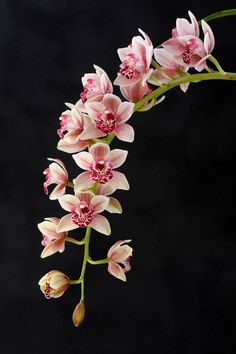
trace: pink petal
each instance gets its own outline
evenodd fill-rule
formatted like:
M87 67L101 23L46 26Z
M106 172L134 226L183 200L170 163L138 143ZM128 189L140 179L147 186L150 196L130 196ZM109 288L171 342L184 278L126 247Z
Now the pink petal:
M74 189L76 194L83 190L84 190L91 186L93 183L90 179L90 174L89 170L78 175L73 181L74 185Z
M44 219L47 221L51 221L49 222L53 223L57 225L59 223L60 219L56 217L48 217Z
M47 160L55 162L59 165L61 166L59 167L63 167L62 168L66 173L66 169L64 164L62 160L53 158L47 158Z
M109 197L109 203L107 207L106 208L107 211L111 213L121 214L122 213L122 209L121 205L117 199L112 197Z
M198 37L199 37L199 29L198 20L197 22L196 18L191 11L188 11L188 14L191 20L192 25L194 29L194 33L193 34Z
M116 189L111 185L107 183L105 184L98 184L96 189L96 193L100 195L104 195L106 196L112 194Z
M94 214L97 214L103 212L107 207L109 202L109 198L105 196L101 195L96 195L92 197L90 204L91 205L94 207Z
M76 135L76 141L75 139L72 141L66 137L67 133L65 136L65 138L60 140L58 143L57 149L64 152L69 153L75 153L79 152L83 150L88 146L88 142L86 141L81 141L78 137L78 135Z
M180 85L181 90L185 93L187 90L190 84L190 82L185 83Z
M115 130L115 133L119 140L120 139L122 141L129 142L133 142L134 140L134 134L135 136L134 130L131 125L125 123L121 123L123 124L118 125Z
M78 228L78 226L74 223L73 222L71 216L73 215L70 213L61 218L60 222L59 223L57 228L57 232L63 232L73 230Z
M112 261L117 262L122 262L126 260L131 256L132 256L132 252L133 250L130 246L126 245L122 245L122 246L116 248L113 252L111 257Z
M53 162L49 165L50 171L52 175L55 180L62 183L67 181L67 178L68 176L64 169L59 165L58 164Z
M90 170L91 167L94 161L92 155L90 153L86 152L80 152L80 153L73 155L72 156L78 166L82 169L86 170Z
M163 48L167 50L170 54L175 55L180 55L182 54L184 50L184 46L181 44L177 38L170 38L170 39L166 41L162 44Z
M119 106L117 112L117 117L119 118L119 122L122 123L126 122L131 116L132 116L134 107L134 103L128 102L122 102Z
M138 31L142 34L147 45L153 46L152 45L152 43L150 38L149 37L142 29L138 28Z
M208 55L204 56L201 60L196 63L198 64L195 64L195 69L199 72L201 72L206 66L206 59L211 55Z
M85 107L88 114L94 121L98 118L97 117L98 113L101 112L106 108L102 103L93 101L88 101L85 103Z
M107 94L103 97L103 101L102 101L105 107L109 108L113 111L112 112L116 114L118 108L121 103L121 99L117 96L112 94Z
M112 163L112 166L114 169L120 167L125 161L127 157L128 151L119 149L116 149L112 150L107 154L106 159Z
M111 183L116 189L129 190L129 184L124 174L120 172L116 171L113 171L113 178L111 179Z
M191 23L189 23L189 21L183 18L178 18L176 21L176 27L178 35L178 36L189 35L194 35L194 29Z
M87 192L82 192L78 193L78 195L77 196L80 201L83 201L87 203L87 205L90 205L92 199L94 195L92 192L86 191Z
M50 201L51 200L55 200L59 198L61 196L65 194L66 189L65 184L58 184L53 190L49 196Z
M115 85L122 86L129 86L134 84L140 81L141 77L141 75L136 75L138 76L132 79L128 79L123 76L119 74L118 75L113 84Z
M65 195L60 197L58 200L62 208L67 211L71 211L71 209L79 204L79 201L77 197L73 195L69 194L67 194Z
M110 148L107 144L103 143L96 143L90 147L89 152L92 156L95 161L99 160L97 159L102 159L106 160L106 157L109 152L110 152Z
M174 59L174 56L169 53L168 51L163 48L157 48L155 49L154 50L154 56L157 62L162 66L166 68L175 69L177 65Z
M148 70L151 64L153 53L153 46L148 46L146 49L146 70Z
M41 258L45 258L52 255L53 254L57 252L63 252L65 248L65 241L60 239L52 242L45 246L41 254Z
M49 237L53 237L53 239L56 233L57 225L51 222L46 220L38 224L38 228L42 234Z
M108 221L103 215L97 214L95 215L94 216L93 220L90 224L90 226L98 232L106 235L110 235L111 231L109 222Z
M205 36L204 37L204 46L206 50L207 54L210 54L214 48L215 44L215 40L214 35L210 26L203 20L202 21L202 28ZM208 37L207 35L208 33Z
M96 128L96 126L94 122L92 124L88 125L80 136L81 139L92 139L104 137L108 134L103 133L100 129Z
M109 258L112 258L113 253L122 245L125 243L128 243L132 241L131 239L126 239L128 240L120 240L115 243L109 250L107 254L108 259Z
M110 261L108 266L108 270L110 274L119 279L125 282L126 282L126 276L121 266L118 264L114 262Z
M127 56L131 53L132 49L130 47L127 47L123 48L119 48L117 51L119 57L122 62L126 59Z

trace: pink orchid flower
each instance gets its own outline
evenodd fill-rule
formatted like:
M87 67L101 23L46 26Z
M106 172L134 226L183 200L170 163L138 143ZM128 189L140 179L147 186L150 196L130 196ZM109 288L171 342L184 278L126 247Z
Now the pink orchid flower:
M128 47L118 49L118 54L122 63L120 66L120 70L117 77L114 82L115 85L124 86L129 86L141 81L144 86L145 83L149 78L152 72L150 68L153 52L153 47L152 43L150 39L140 28L139 31L144 37L138 36L133 37L132 42Z
M128 152L124 150L118 149L110 150L110 148L107 144L103 143L96 143L89 148L89 152L81 152L73 156L76 163L80 168L86 170L86 171L77 176L73 181L74 185L75 193L77 193L90 187L96 182L102 184L111 184L115 189L119 189L128 190L129 186L128 182L124 174L120 172L113 170L119 167L125 162Z
M86 111L91 119L91 124L87 125L87 126L81 136L82 139L92 139L105 136L111 133L115 133L118 138L123 141L129 142L133 142L134 138L134 130L130 125L125 123L131 116L133 114L134 104L129 102L122 102L118 96L111 94L106 94L101 102L90 101L85 103Z
M59 223L60 219L59 219L55 217L50 217L52 218L47 218L42 222L38 224L38 227L41 233L42 233L43 239L41 243L44 247L44 248L41 254L41 258L44 258L49 256L57 252L63 253L62 252L64 251L65 247L65 241L66 233L62 232L58 233L56 230Z
M168 40L162 43L163 48L173 55L177 64L187 68L194 67L197 71L201 71L205 68L206 60L209 56L214 47L215 43L214 36L212 31L210 27L206 22L202 20L202 26L204 34L204 43L199 37L199 30L198 26L194 23L190 24L187 20L181 19L177 19L176 24L176 30L173 31L174 36Z
M105 210L111 213L121 214L122 212L122 208L120 203L116 198L109 196L112 194L113 194L116 189L110 184L98 184L96 187L96 194L108 196L109 200L109 202Z
M94 67L96 71L96 73L90 73L86 74L82 77L83 91L80 95L80 99L76 104L76 108L80 110L80 111L84 111L84 106L85 102L94 101L101 101L104 95L108 93L112 93L113 91L113 87L111 82L108 76L104 70L95 64Z
M40 289L44 294L47 299L53 298L57 298L63 295L64 293L68 288L70 284L69 283L70 280L68 276L65 275L65 274L58 270L52 270L46 274L40 279L38 283L40 287Z
M186 68L181 66L175 61L175 57L165 49L163 48L157 48L155 49L154 50L154 56L156 61L161 65L160 69L162 70L158 72L156 69L153 73L151 77L155 76L161 83L167 84L173 79L175 79L182 76L187 75ZM186 92L188 88L190 83L184 83L186 84L181 84L180 87L183 92ZM148 81L154 85L156 85L156 84L155 80L151 79ZM164 75L161 75L163 71Z
M61 195L65 194L66 187L68 180L68 174L64 164L61 160L57 159L49 158L47 159L54 162L49 165L49 167L45 169L43 173L46 177L45 176L45 181L43 185L45 194L48 195L48 187L52 184L57 184L57 185L53 190L49 196L49 199L54 200L58 199L58 197L63 196Z
M153 90L147 82L145 82L144 86L143 83L140 81L130 86L121 86L120 89L121 92L125 99L126 98L128 101L133 102L137 102L143 98L145 96Z
M110 274L123 281L126 281L126 277L125 273L129 271L131 269L130 262L130 258L132 254L133 249L129 246L128 245L124 245L122 244L132 241L130 240L120 240L122 241L117 241L109 250L107 255L109 264L108 266L108 270Z
M109 198L101 195L95 195L90 192L81 192L76 196L67 194L59 198L59 202L63 209L70 212L70 213L61 218L57 228L57 232L63 232L73 230L79 228L84 228L89 226L99 232L106 235L110 235L111 231L109 221L103 216L99 214L106 209L109 202Z
M81 134L84 130L85 126L90 123L90 119L80 112L78 110L73 104L67 103L67 106L71 108L70 110L67 110L61 114L60 118L60 123L61 127L58 131L58 134L61 138L58 144L57 148L62 151L69 153L75 153L84 150L88 145L88 141L81 139ZM66 130L68 133L64 134Z

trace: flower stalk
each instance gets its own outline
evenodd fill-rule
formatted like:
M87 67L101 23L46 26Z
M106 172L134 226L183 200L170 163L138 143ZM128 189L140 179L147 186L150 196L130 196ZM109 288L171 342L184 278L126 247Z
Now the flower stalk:
M201 73L193 74L175 79L173 80L168 84L162 86L156 89L147 95L135 104L134 111L134 112L138 111L141 107L154 98L156 98L156 99L161 96L166 92L184 83L193 82L207 81L212 80L220 80L235 81L236 79L236 73L230 72L224 72L224 73L216 71L214 71L210 73Z

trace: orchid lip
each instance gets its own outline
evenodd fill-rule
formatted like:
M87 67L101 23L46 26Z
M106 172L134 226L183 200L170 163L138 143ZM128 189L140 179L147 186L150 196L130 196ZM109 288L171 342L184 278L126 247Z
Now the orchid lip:
M108 134L114 131L116 124L116 118L114 114L111 110L111 109L106 108L103 112L99 112L97 115L97 118L95 123L97 128L99 129L106 134Z
M92 168L91 172L91 176L90 176L93 181L98 182L102 184L104 184L111 180L113 176L112 169L112 165L110 161L106 161L101 159L101 160L96 161Z
M79 205L76 206L71 209L72 214L71 219L72 217L72 222L76 224L78 226L82 228L84 228L88 226L92 221L93 220L93 216L94 210L92 206L87 205L87 203L85 202L80 202Z

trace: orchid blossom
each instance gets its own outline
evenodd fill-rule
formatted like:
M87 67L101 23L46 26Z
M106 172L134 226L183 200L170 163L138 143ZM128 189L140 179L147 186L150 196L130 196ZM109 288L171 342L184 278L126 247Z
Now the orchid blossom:
M130 102L122 102L120 98L112 94L105 94L101 102L91 101L85 103L86 112L87 112L92 121L90 125L87 126L81 136L82 139L92 139L105 136L108 134L114 133L120 140L128 142L133 142L134 138L134 130L130 125L126 123L129 119L133 113L134 104Z
M95 195L90 192L82 192L75 196L68 194L63 196L59 198L59 202L62 208L70 213L62 217L57 227L57 232L63 232L73 230L79 228L85 228L88 226L103 234L108 235L111 233L109 221L103 216L99 214L104 211L108 205L109 201L107 197L100 195Z
M175 59L176 63L184 67L189 68L194 67L197 71L201 71L205 68L206 64L206 60L214 48L215 42L214 36L212 31L209 25L202 19L202 26L204 34L204 43L199 37L199 27L195 17L190 11L189 13L191 20L191 24L185 19L177 19L176 24L176 28L172 32L172 38L162 43L163 48L169 53L173 55Z
M126 277L125 273L129 271L130 271L131 267L130 266L130 258L132 254L133 249L129 246L123 244L126 243L131 242L131 240L126 240L122 241L117 241L109 250L107 255L108 259L108 271L114 276L119 279L123 281L126 281ZM120 265L122 263L123 267Z
M81 134L84 130L86 125L89 124L89 119L73 105L66 103L72 110L67 110L61 114L60 119L59 117L60 123L60 128L57 132L61 139L60 140L57 147L59 150L70 153L75 153L83 150L89 146L88 141L81 138ZM64 135L65 130L68 132Z
M52 270L45 275L40 279L38 283L40 287L40 289L44 294L47 299L53 298L57 298L63 295L64 293L68 288L70 284L69 278L68 278L65 274L58 270Z
M43 185L45 194L48 194L48 188L51 184L55 184L57 185L53 190L49 196L50 199L53 200L57 199L64 194L65 194L66 187L68 180L68 174L64 164L61 160L57 159L48 158L49 161L53 161L49 166L49 167L45 169L43 173L45 176L45 181Z
M122 62L118 75L114 83L115 85L119 85L120 87L132 85L141 81L144 87L146 82L149 78L153 70L150 68L153 52L153 45L150 39L145 32L140 29L139 30L143 37L139 36L133 37L132 42L128 47L118 49L118 53L119 57Z
M119 167L125 162L128 152L124 150L118 149L110 150L110 148L107 144L101 143L96 143L89 148L89 152L82 152L72 156L77 164L81 169L87 170L79 175L73 180L75 187L76 194L79 191L84 190L90 187L95 183L104 184L110 184L116 189L129 190L129 184L124 174L120 172L113 170Z
M44 248L41 254L41 258L44 258L49 256L57 252L63 253L62 252L64 251L65 247L65 241L66 233L62 232L57 233L57 227L59 223L60 219L59 219L55 217L47 218L42 222L38 224L38 227L42 234L43 238L44 239L40 242L44 247Z
M77 171L71 179L62 160L49 158L50 164L44 171L45 178L44 187L45 194L49 194L48 188L52 183L56 185L49 195L49 199L53 200L57 199L60 206L68 213L59 217L48 217L37 225L43 237L42 244L44 248L40 256L44 258L65 250L65 241L84 248L84 256L80 274L77 279L71 279L59 270L51 270L39 280L40 289L47 299L61 297L70 285L80 285L80 301L75 306L72 316L72 323L77 327L83 322L85 315L85 277L87 265L107 265L109 273L122 281L126 281L126 274L130 269L130 258L134 251L128 244L131 240L119 240L108 250L106 258L95 260L90 257L90 245L92 228L99 234L108 235L112 234L109 221L102 213L122 214L122 208L120 202L112 195L119 189L125 191L129 189L129 184L124 174L116 170L126 161L128 151L116 148L111 150L110 145L115 138L124 142L134 142L134 129L127 122L136 111L143 112L153 108L164 99L166 92L178 86L185 92L191 83L207 80L236 80L236 73L225 72L218 61L211 55L215 45L214 35L207 21L224 16L236 14L236 9L213 14L198 22L193 14L189 11L190 21L181 17L176 20L176 26L172 31L172 37L165 41L155 49L148 35L139 29L141 35L133 37L131 44L124 48L117 49L121 63L114 84L120 86L120 91L127 101L123 101L117 96L113 94L113 86L106 72L94 64L95 73L86 73L82 78L83 89L75 104L66 103L68 109L63 112L60 117L60 127L57 132L60 138L57 149L71 154L76 164L82 171ZM79 234L80 239L70 237L69 233L73 230ZM119 233L123 235L125 231L121 223ZM200 39L200 29L201 24L204 38ZM214 65L214 70L208 66L209 62ZM66 188L72 190L71 194Z

